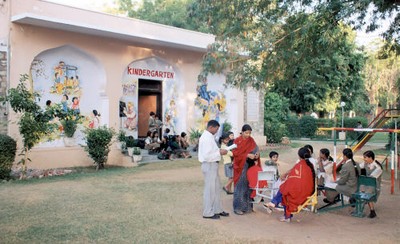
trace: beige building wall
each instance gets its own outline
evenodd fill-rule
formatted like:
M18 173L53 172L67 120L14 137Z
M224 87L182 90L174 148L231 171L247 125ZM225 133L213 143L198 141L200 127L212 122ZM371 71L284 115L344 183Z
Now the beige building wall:
M128 64L136 60L154 57L161 59L177 68L181 72L181 77L184 82L184 90L180 91L183 99L182 103L186 105L185 121L187 132L195 122L196 116L194 101L197 96L197 77L200 72L202 57L208 44L213 42L214 36L204 34L132 19L119 17L60 5L38 0L10 0L0 4L0 80L0 92L4 92L6 87L16 87L20 74L28 73L35 57L44 51L65 46L70 46L78 49L98 60L104 69L106 81L104 91L109 103L108 120L102 122L118 130L119 121L117 105L122 94L121 87L121 77ZM32 163L27 167L42 168L49 168L66 167L82 165L92 165L91 161L81 147L77 146L72 148L59 147L37 148L32 150ZM236 107L227 109L235 113L233 128L237 136L245 120L245 105L243 92L230 88L226 99ZM18 146L22 145L16 123L8 123L7 129L10 136L18 139ZM108 159L110 164L120 164L124 161L121 154L115 148ZM9 121L17 121L16 115L10 111L8 117ZM218 82L224 83L224 77L218 77ZM266 142L261 136L258 140L261 144ZM262 126L258 121L252 125Z

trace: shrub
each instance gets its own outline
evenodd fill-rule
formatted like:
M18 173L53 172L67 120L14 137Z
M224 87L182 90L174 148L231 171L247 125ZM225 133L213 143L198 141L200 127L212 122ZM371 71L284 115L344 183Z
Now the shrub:
M113 129L102 126L96 129L89 129L85 131L86 137L85 139L86 141L85 151L87 151L89 155L94 161L96 165L96 170L104 168L104 166L107 161L109 152L110 152L110 147L112 139L115 133Z
M301 136L300 134L299 119L295 116L291 115L293 116L289 116L285 124L287 129L287 133L289 137L295 138L299 138Z
M17 146L16 141L8 135L0 134L0 179L9 179L12 166L13 163L15 159Z
M307 115L303 116L299 119L300 135L303 137L313 138L314 137L318 127L317 126L316 119L311 116Z
M280 143L283 136L284 138L286 131L286 125L281 123L273 122L266 122L265 125L265 134L267 138L268 143Z
M281 142L281 138L287 134L286 127L284 123L287 119L289 111L289 101L287 98L283 97L276 93L272 92L268 92L265 97L264 102L264 134L266 135L268 142L277 143Z

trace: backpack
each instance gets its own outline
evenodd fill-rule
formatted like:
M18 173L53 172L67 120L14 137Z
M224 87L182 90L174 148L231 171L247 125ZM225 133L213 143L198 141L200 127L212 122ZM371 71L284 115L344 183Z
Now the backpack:
M161 160L165 160L169 159L170 155L170 153L166 151L161 151L163 152L158 153L157 158Z

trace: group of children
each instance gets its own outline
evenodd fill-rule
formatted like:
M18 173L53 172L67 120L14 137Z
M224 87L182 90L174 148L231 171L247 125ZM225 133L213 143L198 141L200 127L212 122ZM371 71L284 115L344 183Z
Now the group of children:
M312 157L313 153L313 147L309 144L298 150L305 149L309 152L303 155L307 157L303 160L307 162L310 168L312 167L313 176L318 185L326 189L331 187L336 194L333 198L328 196L322 200L328 204L333 204L338 201L338 195L342 194L349 197L351 203L351 194L356 192L358 175L361 174L377 179L377 190L379 195L380 184L381 180L382 168L381 164L375 160L375 154L371 151L367 151L363 153L364 163L356 164L353 159L353 152L348 148L343 151L344 159L338 166L336 170L338 176L336 180L334 176L333 160L327 148L322 148L319 152L317 160ZM222 156L225 175L228 179L227 183L221 188L229 195L234 194L233 187L233 153L229 150L227 154ZM275 151L269 152L269 159L265 163L266 166L275 166L277 170L276 174L278 177L273 188L278 189L282 181L284 181L290 173L289 171L279 176L278 165L279 154ZM249 188L254 188L258 181L257 176L258 171L262 170L261 164L251 170L249 169L247 173ZM234 136L232 132L223 134L220 138L221 149L227 149L233 142ZM277 205L272 202L263 202L264 207L269 213ZM373 203L369 203L370 211L369 217L372 218L376 217L376 214ZM286 218L282 221L290 222L290 219ZM255 192L253 192L251 197L256 196ZM296 164L301 162L301 156ZM348 170L354 168L355 170ZM350 171L351 175L348 175Z

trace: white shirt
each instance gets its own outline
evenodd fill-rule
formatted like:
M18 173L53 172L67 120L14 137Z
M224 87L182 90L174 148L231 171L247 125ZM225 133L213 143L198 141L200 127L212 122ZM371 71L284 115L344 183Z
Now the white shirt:
M213 162L220 161L221 159L220 150L217 145L214 135L212 135L209 131L205 130L201 136L199 140L198 156L198 160L201 162Z
M362 163L360 163L360 168L364 168L368 167L370 174L366 176L374 177L375 178L379 178L383 172L382 168L376 163L376 161L371 162L373 163L368 164L364 162Z

